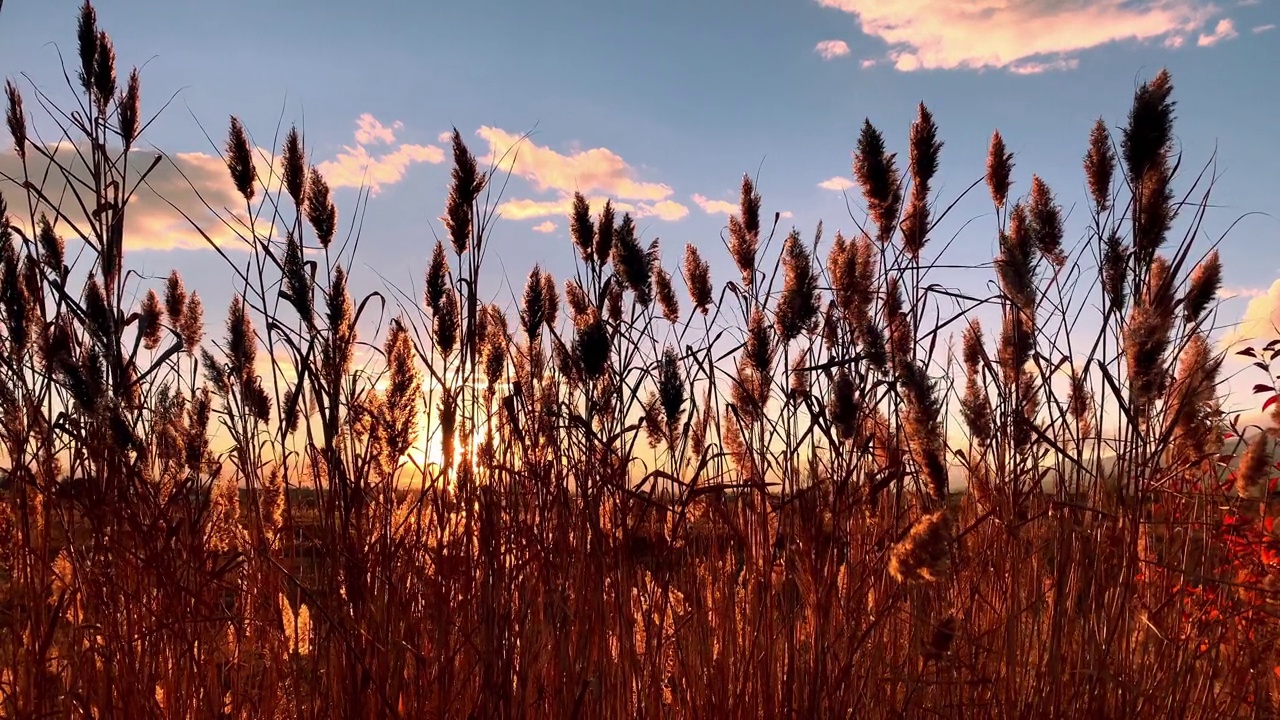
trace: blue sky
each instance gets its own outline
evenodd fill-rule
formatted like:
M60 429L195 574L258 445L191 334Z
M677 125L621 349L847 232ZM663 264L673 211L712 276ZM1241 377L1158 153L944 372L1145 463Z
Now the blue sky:
M562 211L531 218L519 208L548 208L578 187L599 198L630 194L646 238L662 237L668 268L689 241L711 256L717 281L732 277L719 238L727 216L704 210L699 201L734 200L742 172L758 175L766 213L783 212L807 235L821 218L829 231L855 229L841 194L818 186L834 177L847 177L858 126L869 116L904 159L908 128L921 99L932 109L946 143L935 187L944 205L983 172L987 140L997 127L1016 154L1015 191L1027 192L1032 171L1045 178L1069 212L1068 239L1082 239L1085 191L1080 164L1091 124L1099 115L1118 128L1137 84L1167 66L1174 76L1179 119L1176 128L1188 165L1198 169L1217 148L1219 180L1207 229L1214 237L1245 212L1269 213L1243 221L1221 247L1228 285L1242 296L1223 305L1223 323L1239 318L1253 295L1252 315L1280 319L1280 166L1280 88L1271 70L1280 62L1280 9L1274 1L1132 0L655 0L639 3L588 3L581 0L351 3L326 0L226 0L216 3L180 3L167 0L101 0L99 22L114 38L121 70L143 63L143 106L148 116L175 92L178 97L143 139L168 153L185 153L212 198L225 191L200 124L220 143L229 113L241 117L257 145L271 147L278 120L303 128L311 158L334 176L380 178L368 208L356 278L372 289L379 282L365 264L403 286L418 282L443 210L448 168L439 134L456 125L479 156L504 138L533 131L507 195L510 204L490 246L514 283L537 261L561 278L572 270L572 252ZM77 0L8 0L0 14L0 70L26 88L23 72L55 99L68 100L56 52L72 57ZM981 188L960 204L931 240L935 249L971 219L945 258L959 264L988 261L996 249L989 199ZM177 266L213 307L226 307L225 272L206 250L150 249L133 252L131 266L157 275ZM156 220L139 246L165 249L167 221ZM987 274L938 278L964 290L979 291ZM336 191L347 219L356 190Z

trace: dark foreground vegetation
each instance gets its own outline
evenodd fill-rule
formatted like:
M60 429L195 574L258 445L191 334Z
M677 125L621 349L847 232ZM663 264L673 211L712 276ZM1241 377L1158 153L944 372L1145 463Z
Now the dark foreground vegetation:
M577 272L562 282L535 267L515 308L489 304L480 271L495 228L496 184L454 133L452 181L435 247L424 240L424 294L350 296L347 279L355 241L295 130L277 141L278 158L260 157L235 119L222 152L245 206L225 213L243 246L216 248L238 293L216 338L204 338L204 307L177 274L155 285L128 272L126 222L132 192L158 165L133 148L146 124L137 73L118 77L111 42L86 4L68 74L79 105L61 110L37 90L8 85L8 126L26 175L6 178L0 244L0 440L6 478L0 507L0 718L478 718L1273 717L1278 712L1276 568L1266 436L1254 434L1238 465L1226 469L1218 448L1236 430L1219 411L1219 358L1208 337L1221 268L1201 229L1211 184L1174 154L1172 79L1163 72L1136 90L1131 111L1114 132L1101 119L1082 145L1090 224L1079 243L1064 243L1061 205L1041 179L1021 176L997 132L972 192L990 192L999 251L979 296L937 286L935 229L952 201L931 191L942 145L930 113L921 105L905 154L895 157L870 121L860 129L853 167L866 217L857 235L780 233L749 178L725 235L735 274L714 279L695 245L686 248L676 277L628 215L578 199L570 219ZM1269 376L1275 346L1250 351ZM968 492L952 493L949 467L968 477ZM979 308L1000 319L993 329L970 320Z

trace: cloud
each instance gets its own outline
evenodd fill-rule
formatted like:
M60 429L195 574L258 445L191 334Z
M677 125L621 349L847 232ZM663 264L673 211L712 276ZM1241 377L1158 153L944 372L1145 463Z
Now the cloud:
M711 200L699 194L693 194L692 199L696 205L708 214L721 214L730 215L738 211L739 207L737 203L721 200Z
M1239 34L1235 28L1233 20L1228 18L1224 18L1217 23L1213 32L1209 34L1201 34L1199 35L1197 44L1202 47L1209 47L1223 41L1227 41L1236 38Z
M1053 71L1064 71L1077 69L1079 62L1077 58L1061 58L1056 60L1042 62L1038 61L1022 61L1009 66L1009 72L1020 75L1030 75Z
M419 163L438 164L444 161L444 150L436 145L401 144L388 151L375 156L369 152L369 145L394 145L396 138L395 131L403 127L403 123L396 121L388 127L366 112L357 119L357 129L354 134L355 146L344 146L335 158L320 163L317 167L332 188L358 188L368 186L372 195L377 195L384 187L397 183L403 179L410 166Z
M1276 338L1280 338L1280 280L1276 280L1266 291L1245 290L1239 294L1252 297L1239 322L1226 330L1219 340L1220 347L1227 350L1238 350L1249 344L1260 345Z
M841 40L823 40L816 44L814 51L827 61L846 56L850 54L850 49L847 43Z
M1185 43L1186 37L1179 35L1172 35L1164 39L1163 44L1164 47L1170 49L1177 49L1182 47Z
M790 211L780 211L780 217L784 219L790 219L794 217L794 214Z
M879 60L873 59L863 59L860 63L860 68L864 69L868 69L877 65Z
M369 113L363 113L357 120L357 130L355 134L355 140L359 145L389 144L393 143L395 139L394 131L401 129L404 124L400 121L394 121L390 127L384 125Z
M1259 34L1271 31L1277 28L1276 24L1270 23L1272 24L1267 24L1256 26L1251 29L1254 34Z
M533 231L546 234L555 231L557 224L549 220L547 220L533 227Z
M125 216L125 250L209 249L205 236L221 247L242 247L237 232L247 235L243 200L235 189L223 160L215 155L193 152L163 156L130 199ZM58 203L67 216L64 220L53 217L58 233L70 240L76 233L72 226L87 231L87 221L73 197L62 172L52 168L42 156L32 148L27 155L28 176L39 186L44 196ZM18 216L18 199L26 196L14 184L24 177L22 162L13 152L0 152L0 189L9 199L11 211ZM70 174L77 178L89 178L91 174L71 144L64 143L46 148ZM152 151L133 150L128 159L128 186L134 186L158 155ZM259 233L275 232L269 220L261 218L254 222ZM260 157L256 161L261 178L267 178L272 174ZM76 181L77 190L83 194L84 188Z
M444 145L451 144L453 135L453 133L450 129L450 131L444 131L439 134L437 138L438 142Z
M514 199L503 203L499 209L506 218L519 219L568 215L572 207L572 194L579 191L593 200L593 206L602 205L604 196L615 199L615 207L621 212L630 212L637 217L655 217L667 221L677 221L688 215L688 207L669 198L675 193L667 184L639 180L635 170L623 158L607 148L575 150L567 154L537 144L526 137L485 125L476 132L489 146L489 153L482 159L501 172L509 172L530 182L536 191L555 194L555 199Z
M835 176L818 184L818 187L823 189L841 192L851 189L855 184L851 179L841 176Z
M1217 10L1206 0L968 0L816 0L820 5L854 15L864 33L881 39L889 45L888 58L898 70L1010 68L1023 61L1044 62L1080 51L1120 41L1145 41L1199 30Z

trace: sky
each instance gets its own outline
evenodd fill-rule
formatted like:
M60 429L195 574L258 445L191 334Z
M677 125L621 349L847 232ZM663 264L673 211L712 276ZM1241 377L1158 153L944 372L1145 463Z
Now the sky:
M943 206L983 175L988 137L998 128L1015 155L1014 193L1028 192L1033 171L1049 182L1068 213L1067 238L1080 243L1088 213L1081 161L1091 126L1099 116L1118 132L1136 86L1167 66L1174 78L1178 140L1189 168L1212 162L1218 177L1200 248L1220 240L1227 288L1218 323L1245 321L1235 336L1267 335L1280 320L1280 84L1272 71L1280 61L1280 2L1265 0L654 0L632 3L577 0L353 3L328 0L224 0L213 4L162 0L100 0L98 22L114 39L120 73L142 66L143 112L148 118L172 98L142 141L172 155L214 206L235 207L235 197L216 153L232 113L241 119L259 148L278 147L285 125L298 124L310 154L336 190L340 214L349 223L360 186L370 189L353 281L358 289L417 288L441 221L450 167L444 133L456 126L478 157L502 153L524 134L489 252L494 274L518 286L535 261L561 279L574 269L565 213L574 190L631 207L644 239L661 238L666 267L675 269L685 242L700 246L720 283L734 275L720 239L743 172L758 178L766 218L781 212L783 234L794 225L809 238L817 221L851 235L863 216L857 189L849 190L851 155L863 118L872 120L904 163L909 126L921 100L932 110L945 145L934 187ZM30 96L33 84L55 101L69 102L58 53L72 61L78 0L8 0L0 13L0 69ZM127 263L146 277L161 278L175 267L204 298L215 323L230 296L226 268L166 203L143 197L135 208ZM988 261L996 253L995 222L984 187L960 201L930 241L934 253L950 240L944 261L961 265ZM964 291L984 291L991 272L942 274L937 281ZM190 191L172 172L156 181L176 197ZM513 291L494 285L495 300L510 300ZM12 151L0 155L0 166L13 167ZM212 218L197 216L216 235Z

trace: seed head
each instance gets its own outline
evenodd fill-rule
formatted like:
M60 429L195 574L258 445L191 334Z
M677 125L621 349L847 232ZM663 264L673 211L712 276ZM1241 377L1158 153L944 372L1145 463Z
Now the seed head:
M106 32L100 30L98 34L94 67L94 98L97 105L99 114L104 114L110 102L114 99L117 85L115 69L115 54L113 44Z
M318 170L314 167L310 170L305 200L307 218L316 234L319 245L326 250L330 245L337 230L337 210L330 197L330 188Z
M182 318L178 328L183 340L183 347L188 354L192 354L200 344L204 333L203 314L202 302L197 292L192 292L186 302Z
M96 23L96 13L91 3L86 0L81 7L79 15L77 36L80 67L78 73L82 88L88 94L93 93L96 63L98 52L98 31Z
M995 131L991 139L987 163L987 183L995 205L999 208L1003 208L1006 204L1011 183L1011 173L1014 166L1012 153L1007 151L1002 137L999 131Z
M1032 239L1038 251L1057 268L1061 268L1065 262L1062 245L1064 231L1060 208L1055 201L1052 192L1039 176L1033 175L1032 187L1029 211L1030 229Z
M254 182L257 176L248 139L240 120L234 116L230 117L230 126L226 148L226 163L236 189L246 201L251 201L255 193Z
M685 250L683 265L683 275L694 308L706 315L709 311L713 293L708 263L703 259L695 246L687 243Z
M678 322L680 312L678 298L672 286L670 274L660 267L656 267L653 276L653 291L663 315L666 320L673 323Z
M651 282L653 262L657 247L655 242L647 252L642 248L636 235L634 222L629 213L625 213L617 230L612 252L612 262L618 278L625 287L633 292L636 302L647 308L653 301Z
M750 287L754 284L756 260L759 242L760 224L759 217L761 198L749 176L743 175L739 213L729 217L729 253L740 271L744 286Z
M594 248L595 259L598 266L603 267L608 261L611 256L616 232L615 213L611 201L607 200L598 218Z
M1093 201L1096 213L1100 216L1109 209L1111 201L1111 188L1115 166L1115 157L1112 149L1109 132L1103 119L1098 118L1090 134L1089 148L1084 159L1084 167L1091 197Z
M891 549L889 567L891 574L901 582L933 582L941 580L950 566L950 545L952 533L950 517L945 509L923 516L914 523L906 536Z
M427 306L434 314L438 314L441 302L448 288L448 275L449 269L448 262L442 242L437 239L427 271L424 294Z
M140 76L137 68L133 68L130 73L125 91L117 101L119 132L125 149L129 150L140 131Z
M153 290L148 290L142 305L139 318L139 334L143 338L144 346L149 350L153 350L160 346L162 327L161 323L162 310L158 296Z
M304 205L304 196L307 189L307 170L303 144L296 126L287 133L282 153L283 176L285 188L298 209L302 209Z
M452 137L452 145L454 165L444 221L448 229L455 252L460 255L467 250L472 230L474 204L485 184L485 178L478 170L475 158L467 148L460 134L455 127Z
M836 428L840 439L847 440L853 437L858 427L859 421L859 409L854 381L847 367L843 365L837 372L832 387L828 410L832 421Z
M853 162L853 172L861 188L871 220L878 229L877 241L884 244L892 233L902 201L901 181L895 163L895 155L887 152L882 135L868 120L864 121Z
M1152 169L1163 170L1172 146L1172 137L1175 103L1170 99L1173 88L1171 77L1166 69L1161 71L1154 80L1142 84L1135 93L1128 117L1128 124L1123 132L1121 149L1131 185L1136 189L1147 179Z
M811 256L797 232L793 231L786 241L783 251L783 261L785 276L783 291L776 312L776 325L782 342L789 342L814 326L820 310L816 277Z
M15 152L21 160L25 161L26 157L27 133L26 118L21 95L12 81L6 80L7 109L7 122L11 135Z
M571 220L571 236L581 255L589 265L595 261L594 251L595 229L591 216L589 205L585 197L579 192L575 192Z
M1194 324L1200 322L1220 289L1222 268L1217 249L1215 249L1195 267L1191 275L1183 306L1185 319L1188 324Z
M65 246L63 238L56 233L46 214L42 213L39 220L38 239L42 254L42 260L46 267L59 276L63 274L65 259Z

